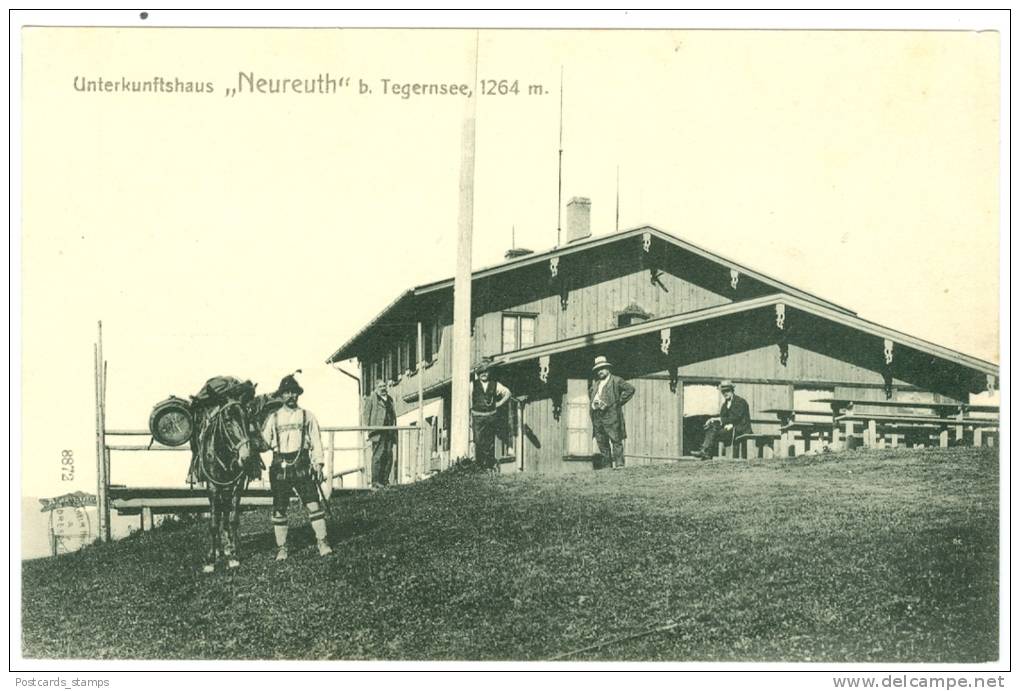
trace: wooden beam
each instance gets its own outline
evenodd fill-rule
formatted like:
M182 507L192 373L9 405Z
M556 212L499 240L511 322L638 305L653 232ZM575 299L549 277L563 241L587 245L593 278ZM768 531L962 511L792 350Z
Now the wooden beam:
M454 282L454 318L452 337L451 450L451 460L467 457L469 452L472 296L472 241L474 210L474 182L476 131L476 113L477 89L473 88L466 104L466 113L463 121L461 147L462 152L459 191L459 202L456 271ZM475 77L473 82L477 87L478 34L476 30L473 57Z
M422 321L417 321L417 346L416 351L417 369L418 415L418 453L419 476L424 476L425 472L426 458L424 420L424 396L423 391L425 371L423 331Z

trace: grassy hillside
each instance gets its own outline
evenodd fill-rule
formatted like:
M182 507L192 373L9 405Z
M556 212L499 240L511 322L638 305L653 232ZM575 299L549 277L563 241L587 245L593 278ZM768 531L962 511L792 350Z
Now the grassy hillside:
M416 485L335 500L329 524L336 553L325 560L315 553L308 524L292 532L292 559L276 565L267 514L248 514L243 525L245 561L235 572L204 575L198 569L206 542L202 526L167 527L67 556L23 564L23 652L26 657L135 658L493 659L651 660L982 661L998 658L998 457L990 450L946 450L866 452L757 462L695 462L558 477L500 477L454 471ZM671 627L646 636L620 640L658 627Z

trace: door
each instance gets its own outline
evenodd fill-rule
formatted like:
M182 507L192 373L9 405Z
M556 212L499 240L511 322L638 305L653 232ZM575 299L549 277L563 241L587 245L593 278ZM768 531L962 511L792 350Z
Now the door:
M682 389L683 421L683 445L682 454L686 456L691 455L700 448L704 440L704 425L709 418L718 415L722 401L722 397L716 385L708 384L684 384Z

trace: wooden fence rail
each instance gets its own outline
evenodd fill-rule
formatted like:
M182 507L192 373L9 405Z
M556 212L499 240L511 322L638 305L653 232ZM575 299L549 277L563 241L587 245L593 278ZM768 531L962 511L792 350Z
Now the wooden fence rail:
M367 436L369 432L378 431L397 432L397 441L394 448L393 477L397 483L414 481L425 475L418 469L415 457L425 442L424 429L414 425L395 425L391 426L325 426L320 428L323 441L325 484L322 489L327 498L331 497L334 490L368 489L372 486L371 444ZM99 483L99 507L105 511L105 524L109 525L110 508L126 513L142 515L143 525L152 526L151 516L154 508L157 512L173 511L176 507L183 511L201 509L205 500L203 490L184 487L138 487L112 486L110 482L111 452L162 452L173 451L191 453L190 444L173 447L155 443L149 429L114 429L104 429L99 436L105 468ZM336 471L336 452L350 452L359 451L357 467ZM250 505L264 505L268 499L265 495L268 489L264 480L261 487L253 487L248 490L246 500ZM149 438L149 443L109 443L106 437ZM359 434L361 443L338 445L337 434ZM345 485L345 478L357 474L359 481L355 486ZM405 463L413 463L415 467L411 469L400 467L402 455ZM399 453L406 444L407 453Z

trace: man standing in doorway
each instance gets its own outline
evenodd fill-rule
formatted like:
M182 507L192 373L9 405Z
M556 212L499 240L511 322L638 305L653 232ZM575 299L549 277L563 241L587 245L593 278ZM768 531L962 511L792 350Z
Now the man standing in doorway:
M285 404L267 418L261 431L267 446L274 452L269 474L273 501L272 523L278 549L276 560L281 561L287 558L287 512L292 494L296 494L307 509L309 520L317 540L320 556L332 554L327 538L324 508L320 505L317 484L323 481L323 453L318 422L312 413L298 406L298 398L304 390L292 375L287 375L281 381L276 394Z
M634 387L620 377L611 373L612 365L604 355L595 358L593 369L594 379L589 390L590 410L593 433L604 463L611 463L612 468L623 468L625 463L624 444L627 434L622 408L631 399L635 392Z
M492 363L484 362L476 372L476 377L472 387L472 400L471 415L472 419L476 462L480 467L489 470L495 468L495 439L499 421L499 412L511 397L510 390L492 378Z
M719 416L711 418L707 421L704 441L700 450L694 455L704 460L712 458L718 441L722 440L726 444L732 446L736 437L752 433L749 406L745 399L735 395L733 382L724 379L719 387L724 399L721 407Z
M372 486L379 489L389 484L393 463L393 451L396 440L396 430L372 430L367 434L372 445ZM367 398L364 405L363 417L365 426L396 426L396 418L393 400L388 394L387 382L379 379L376 383L375 389Z

